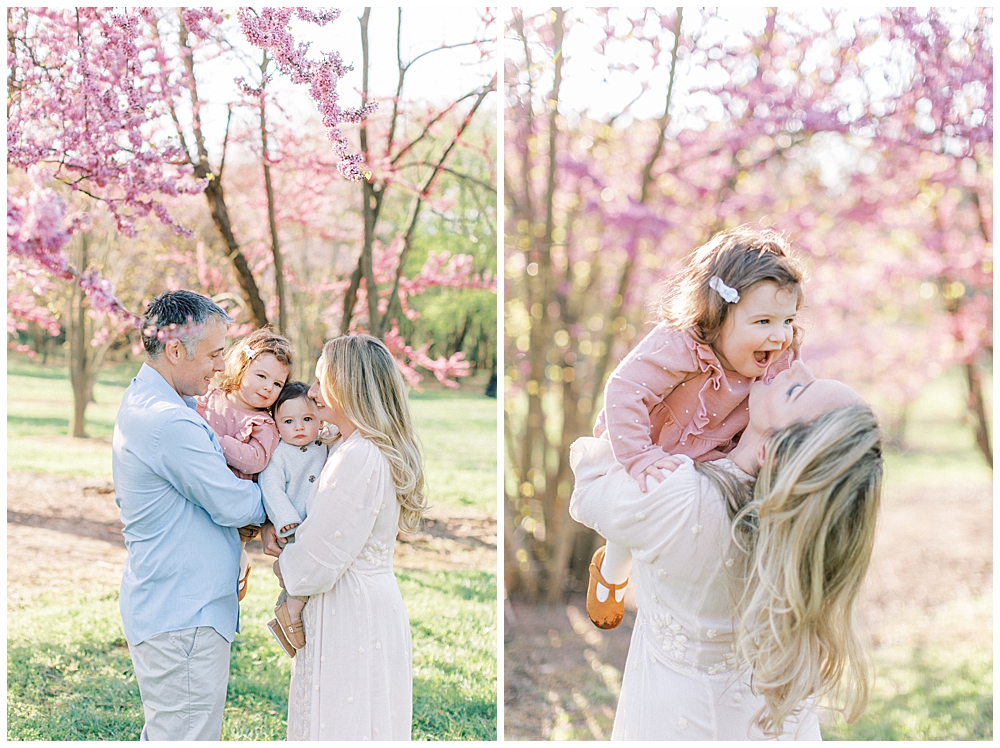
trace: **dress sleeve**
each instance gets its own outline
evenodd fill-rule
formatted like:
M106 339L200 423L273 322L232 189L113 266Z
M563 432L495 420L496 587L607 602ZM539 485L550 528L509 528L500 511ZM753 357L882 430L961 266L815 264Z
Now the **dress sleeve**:
M679 537L694 509L699 489L699 477L690 458L680 455L684 463L660 482L650 479L650 492L643 494L638 486L614 460L606 440L583 437L571 446L570 463L576 477L576 484L570 500L569 514L579 522L595 530L609 541L634 550L641 549L656 554Z
M693 353L685 341L685 335L662 322L628 354L610 376L605 387L604 424L608 432L616 460L636 479L666 452L653 442L651 432L650 410L667 396L674 388L700 371Z
M378 514L391 481L388 464L376 445L359 437L350 443L344 443L330 455L322 473L315 493L310 500L306 518L296 530L294 543L287 545L278 558L287 594L308 596L328 592L352 564L371 535Z
M161 444L169 445L169 449L157 448L155 471L189 501L203 508L215 523L224 527L238 527L261 523L266 519L259 489L253 482L237 478L226 466L223 456L212 443L208 425L202 426L190 420L177 418L166 422L160 435Z
M268 417L252 417L245 425L238 438L226 435L218 438L227 462L232 467L247 475L253 475L262 472L267 465L273 452L280 440L276 427Z
M265 509L279 536L284 537L295 531L281 533L281 528L293 523L297 524L302 522L302 518L295 509L287 495L288 474L292 469L279 454L275 454L264 470L258 475L258 483L261 489Z

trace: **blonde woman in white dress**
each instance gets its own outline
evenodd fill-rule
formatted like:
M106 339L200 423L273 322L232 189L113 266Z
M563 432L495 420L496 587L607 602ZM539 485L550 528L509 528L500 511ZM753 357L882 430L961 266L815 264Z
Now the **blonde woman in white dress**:
M288 594L310 596L301 614L306 646L296 652L289 689L288 740L410 740L412 705L412 660L409 622L393 571L393 551L398 530L415 531L425 507L422 463L402 376L385 345L369 335L339 337L326 343L309 394L316 402L321 419L339 428L341 437L334 446L307 505L307 517L296 530L296 542L286 546L273 566Z
M853 722L866 708L869 671L851 616L870 560L881 487L881 436L874 415L847 386L833 380L818 380L798 361L768 384L756 383L750 393L750 423L728 458L706 464L688 460L644 494L615 460L607 439L582 438L572 446L571 461L577 480L570 506L572 516L610 540L630 548L638 610L611 739L621 740L677 739L738 740L767 738L821 740L816 704L827 702Z

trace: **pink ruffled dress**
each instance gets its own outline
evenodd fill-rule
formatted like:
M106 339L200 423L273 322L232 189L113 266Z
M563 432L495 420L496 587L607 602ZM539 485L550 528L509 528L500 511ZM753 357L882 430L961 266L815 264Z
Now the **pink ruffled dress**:
M664 454L685 455L699 462L723 458L735 445L735 438L748 424L748 399L750 387L757 380L725 369L710 346L699 342L689 329L677 330L664 321L657 325L619 364L606 383L604 409L599 413L594 432L595 437L605 436L611 443L615 459L635 480ZM789 366L798 354L787 349L768 369L762 380L768 381Z
M252 480L266 467L280 439L274 420L265 411L250 411L239 408L231 403L220 389L211 386L206 395L196 398L198 413L206 420L217 436L228 465L237 477Z
M211 386L205 396L196 397L196 409L214 431L230 469L239 478L256 481L256 477L267 465L280 440L275 422L266 412L244 410L232 404L221 389ZM249 558L243 542L241 555L238 582L245 579L249 565Z

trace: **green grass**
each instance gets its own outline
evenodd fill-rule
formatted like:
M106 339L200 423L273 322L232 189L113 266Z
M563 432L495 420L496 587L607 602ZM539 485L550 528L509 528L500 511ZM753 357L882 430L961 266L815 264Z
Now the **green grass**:
M430 504L441 507L467 507L491 514L496 512L497 460L497 401L483 396L475 390L460 397L455 395L411 397L411 403L418 432L424 446L426 477Z
M8 604L8 740L136 740L143 725L142 708L129 654L121 630L117 590L101 594L59 595L45 592ZM401 572L398 577L410 621L413 640L413 738L427 740L496 740L496 582L494 574L480 571L446 572ZM282 653L265 626L278 591L275 577L255 572L246 598L241 605L241 632L234 641L222 736L223 740L284 740L291 661Z
M877 654L874 661L876 672L874 691L868 710L854 725L846 725L841 719L836 725L823 727L823 737L827 740L992 740L993 733L992 651L983 648L964 651L936 647L909 649L898 648Z
M413 673L414 706L413 711L413 735L415 739L453 740L497 740L496 576L482 571L454 572L398 572L398 578L411 624L414 656Z
M26 471L78 477L111 478L111 437L121 395L139 367L139 363L119 365L101 371L95 384L95 402L88 406L85 423L89 439L72 439L67 436L72 405L72 391L63 365L36 365L23 356L11 355L8 359L7 388L8 471ZM436 388L410 394L418 434L424 444L429 503L441 509L459 509L491 514L496 512L497 400L482 396L483 384L477 380L458 390ZM58 460L53 459L53 437L59 438Z

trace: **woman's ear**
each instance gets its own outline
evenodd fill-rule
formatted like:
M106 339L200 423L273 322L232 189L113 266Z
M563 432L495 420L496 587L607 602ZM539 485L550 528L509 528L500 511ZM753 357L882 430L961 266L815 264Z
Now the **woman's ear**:
M756 454L757 462L759 466L763 466L765 460L766 454L766 444L762 441L758 446L756 450Z

